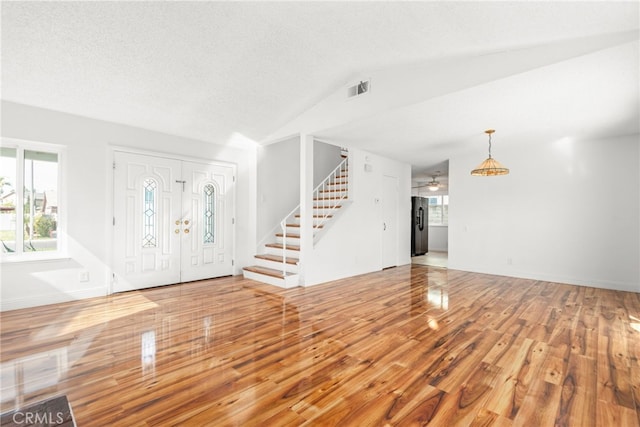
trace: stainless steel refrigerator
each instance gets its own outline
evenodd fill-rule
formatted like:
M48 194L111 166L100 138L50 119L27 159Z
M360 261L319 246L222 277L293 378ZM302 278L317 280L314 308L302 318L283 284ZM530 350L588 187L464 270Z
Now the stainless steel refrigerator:
M411 237L411 256L422 255L428 252L428 198L414 196L412 199L412 215L411 222L412 226Z

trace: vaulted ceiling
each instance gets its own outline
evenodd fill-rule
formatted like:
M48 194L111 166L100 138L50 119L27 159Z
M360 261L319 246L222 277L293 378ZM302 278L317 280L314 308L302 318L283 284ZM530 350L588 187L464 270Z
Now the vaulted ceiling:
M2 99L222 144L239 137L263 144L299 131L309 132L326 141L356 147L411 163L417 173L429 174L456 151L478 149L478 141L485 141L484 129L496 128L496 138L507 143L525 143L540 138L596 138L640 133L639 46L639 2L2 2ZM371 93L356 99L346 99L346 87L365 79L371 79Z

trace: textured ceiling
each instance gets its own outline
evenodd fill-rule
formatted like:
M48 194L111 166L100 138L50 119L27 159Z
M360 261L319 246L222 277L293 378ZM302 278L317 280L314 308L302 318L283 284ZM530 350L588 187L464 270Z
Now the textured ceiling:
M309 127L326 141L360 147L412 163L417 171L430 169L490 127L515 140L577 132L584 137L638 132L638 2L155 2L2 2L2 99L224 144L239 135L260 143L313 115L314 108L330 105L331 95L364 76L373 78L370 105L347 104L350 110L324 127ZM419 80L411 80L419 70L424 70L424 91ZM376 106L376 90L388 91ZM449 72L453 60L459 72Z

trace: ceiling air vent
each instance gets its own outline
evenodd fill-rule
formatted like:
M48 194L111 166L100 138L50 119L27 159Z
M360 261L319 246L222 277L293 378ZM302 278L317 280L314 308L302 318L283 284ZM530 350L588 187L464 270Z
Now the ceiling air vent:
M350 87L348 87L347 92L347 98L351 98L363 95L369 92L370 90L370 80L365 80L367 81L361 81L358 83Z

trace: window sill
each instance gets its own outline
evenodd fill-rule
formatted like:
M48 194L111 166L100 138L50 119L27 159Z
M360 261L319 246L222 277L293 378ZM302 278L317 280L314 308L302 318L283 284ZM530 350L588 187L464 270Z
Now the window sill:
M53 254L40 254L18 255L3 255L0 259L0 264L17 264L37 262L37 263L48 262L66 261L71 259L67 254L59 253Z

